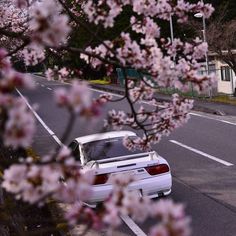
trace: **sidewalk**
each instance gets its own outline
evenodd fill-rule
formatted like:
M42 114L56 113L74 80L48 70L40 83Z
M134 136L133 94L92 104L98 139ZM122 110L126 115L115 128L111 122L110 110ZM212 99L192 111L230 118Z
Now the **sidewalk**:
M194 105L193 110L198 111L219 115L223 115L236 116L236 106L228 104L216 102L212 102L200 99L194 99ZM123 88L118 85L112 85L114 84L107 85L91 84L91 87L109 92L120 94L124 95L124 88ZM157 100L161 102L164 101L170 101L171 97L169 95L159 94L154 95L156 96Z

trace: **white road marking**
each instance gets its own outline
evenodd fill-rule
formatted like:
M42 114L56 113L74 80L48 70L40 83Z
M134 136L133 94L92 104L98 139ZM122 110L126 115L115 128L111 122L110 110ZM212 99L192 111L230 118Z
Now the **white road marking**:
M45 85L41 84L41 87L45 87Z
M203 117L201 118L203 118L212 120L220 122L227 124L236 126L236 123L221 119L217 118L211 117L197 113L193 112L188 113L193 116ZM113 93L100 90L90 88L91 90L101 93L105 93L110 94L114 96L120 97L124 97L121 95ZM141 103L145 104L150 105L148 102L141 100L143 101L138 102ZM162 108L166 108L165 107L164 105L158 105L158 107Z
M224 123L232 125L236 125L236 123L230 122L231 121L222 120L218 120Z
M204 115L192 112L188 113L191 115L200 117L212 120L217 121L228 124L236 126L236 123L221 119L217 118L211 117Z
M48 90L53 90L51 88L47 87Z
M184 144L180 142L173 140L169 140L170 142L180 146L189 150L196 153L206 157L217 162L222 164L226 166L232 166L235 165L231 163L218 158L208 154L204 152L191 147Z
M236 126L236 123L232 122L217 118L211 117L197 113L193 112L188 113L193 116L196 116L212 120L228 124ZM93 91L101 93L105 93L110 94L114 96L120 97L124 97L121 95L113 93L100 90L96 89L89 88ZM150 105L148 102L141 100L143 101L138 102L141 103L145 104ZM165 106L163 105L157 105L161 108L165 108Z
M135 235L140 236L147 236L143 231L129 216L125 215L121 215L120 217L127 225L133 232Z
M193 112L188 113L193 116L196 116L204 118L213 120L228 124L236 126L236 123L232 122L217 118L210 117L205 115ZM114 96L120 97L124 97L121 95L113 93L100 90L96 89L89 88L92 90L100 93L105 93L110 94ZM141 100L143 101L138 102L141 103L145 104L150 105L148 102ZM157 105L161 108L165 108L165 106L163 105ZM68 82L67 84L69 84Z
M17 88L16 90L21 97L22 97L29 108L35 116L37 119L47 131L52 137L59 145L62 145L62 143L56 135L46 124L42 119L36 112L28 102L27 100L21 93ZM140 236L147 236L135 222L128 216L120 216L121 218L133 232L135 235Z
M109 94L113 96L122 97L123 97L123 95L117 94L110 92L100 90L92 88L88 88L91 90L96 92Z
M42 119L36 112L28 102L27 100L21 93L17 88L16 90L18 93L22 98L25 102L29 108L35 116L36 118L42 125L52 137L59 145L62 145L61 141L59 139L56 135L46 124Z
M188 113L193 116L196 116L204 118L213 120L227 124L236 126L236 123L228 121L222 119L216 118L211 117L197 113L193 112ZM112 92L108 92L96 89L90 88L90 90L101 93L105 93L115 96L119 97L123 97L122 95L113 93ZM61 83L69 85L71 85L70 83L66 82L61 82ZM148 102L142 101L141 102L148 105L149 105ZM163 108L166 106L161 105L158 107Z

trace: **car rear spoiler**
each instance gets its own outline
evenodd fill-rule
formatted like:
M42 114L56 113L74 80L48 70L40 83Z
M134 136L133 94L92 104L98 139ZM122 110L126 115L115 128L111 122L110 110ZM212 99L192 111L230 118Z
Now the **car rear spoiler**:
M144 153L134 154L122 156L115 157L107 159L100 160L94 161L94 163L95 165L113 162L114 161L118 161L125 160L134 159L138 157L144 157L148 155L152 161L153 159L153 157L155 153L155 151L151 151L153 152L148 152Z

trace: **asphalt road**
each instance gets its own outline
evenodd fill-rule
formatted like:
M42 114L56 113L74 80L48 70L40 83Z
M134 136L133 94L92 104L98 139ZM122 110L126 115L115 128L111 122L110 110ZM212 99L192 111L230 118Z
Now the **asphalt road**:
M186 125L172 133L169 137L163 139L154 149L169 162L172 170L173 178L173 188L170 197L176 202L185 202L187 214L191 216L192 220L192 224L193 236L231 236L236 235L236 149L235 141L236 135L236 117L219 117L202 113L193 113L190 120ZM39 108L36 112L56 136L60 138L66 125L68 118L68 114L62 109L57 107L53 100L53 90L61 86L71 86L53 81L46 81L43 77L34 77L37 83L37 89L33 91L21 91L22 94L28 98L29 104L39 104ZM36 151L40 154L46 154L53 146L57 145L54 139L42 125L38 121L38 129L33 145ZM76 137L97 132L101 130L103 125L103 119L88 122L83 120L77 121L71 134L69 140L71 140ZM104 110L105 111L115 108L127 110L126 102L120 102L108 105ZM135 235L124 223L118 230L118 235ZM150 219L142 224L137 224L147 235L149 226L156 223ZM98 96L100 92L94 90L94 96Z

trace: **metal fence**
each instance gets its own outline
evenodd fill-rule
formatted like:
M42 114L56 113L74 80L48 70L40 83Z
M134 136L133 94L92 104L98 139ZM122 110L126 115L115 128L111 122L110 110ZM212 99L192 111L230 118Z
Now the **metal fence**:
M217 87L213 87L203 93L204 92L199 92L195 90L194 91L194 87L192 83L189 83L189 90L185 92L183 92L177 89L173 88L158 88L157 91L158 92L169 95L176 93L181 94L182 96L198 98L210 98L215 96L218 94ZM125 72L126 76L137 79L139 79L139 78L144 75L139 73L136 70L132 69L126 69ZM125 76L123 70L120 68L116 68L117 75L118 81L121 86L124 86L125 80ZM205 70L201 70L200 72L199 70L199 74L207 74L207 71ZM146 76L148 80L152 80L151 76L147 76L146 74ZM216 70L213 71L212 68L210 72L216 72Z

